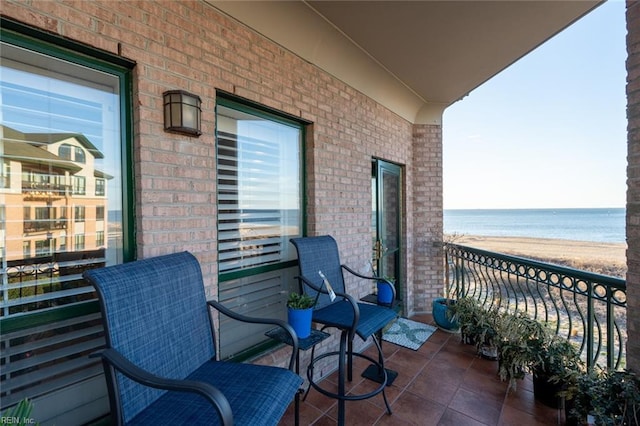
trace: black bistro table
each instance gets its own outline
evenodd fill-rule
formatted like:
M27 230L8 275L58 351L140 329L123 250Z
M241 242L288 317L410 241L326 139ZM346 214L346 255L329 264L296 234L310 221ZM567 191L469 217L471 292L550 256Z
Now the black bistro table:
M330 334L320 330L312 329L310 335L306 338L298 338L298 350L296 354L296 359L295 364L296 374L300 375L299 370L300 359L299 354L300 350L305 351L314 348L317 344L330 337ZM284 331L284 329L278 327L265 332L266 336L286 345L292 346L292 342L289 334ZM296 414L295 419L295 425L299 426L299 415L300 393L303 391L301 390L296 393L295 402L295 410Z

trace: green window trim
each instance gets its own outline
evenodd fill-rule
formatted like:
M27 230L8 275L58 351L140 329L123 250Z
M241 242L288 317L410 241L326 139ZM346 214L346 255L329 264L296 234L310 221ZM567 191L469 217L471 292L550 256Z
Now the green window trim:
M306 234L305 145L307 128L310 122L269 108L251 101L218 90L216 101L216 148L219 262L218 273L218 299L244 314L286 319L286 293L296 288L294 277L298 262L291 256L288 238ZM277 343L263 335L264 330L245 329L241 332L225 321L219 324L220 356L224 359L243 360L254 357L277 346ZM295 176L296 186L288 185L265 187L263 183L289 176ZM248 238L241 237L243 230L248 233ZM286 229L295 223L297 230ZM294 152L292 143L298 141ZM294 182L287 177L283 182ZM258 163L252 164L253 159L259 159ZM294 160L297 170L292 169ZM270 223L275 229L269 231ZM253 237L257 245L252 245Z
M0 17L0 39L7 43L100 71L111 74L118 77L120 84L121 140L128 141L122 149L122 187L124 196L122 200L123 244L123 260L127 262L135 259L136 255L135 226L135 201L133 139L133 98L132 71L136 64L133 60L62 37L46 32L7 17Z
M6 17L0 17L0 38L3 42L49 56L116 76L119 82L121 120L120 124L121 132L120 138L124 141L120 160L122 165L122 215L123 237L122 257L125 262L135 259L136 252L135 229L134 231L135 217L134 213L135 199L133 156L133 128L132 69L137 65L134 61L78 42L46 32ZM0 328L4 333L13 330L18 330L57 319L56 313L35 312L18 316L0 319ZM72 317L77 308L60 308L61 315L68 313ZM96 301L90 309L100 311Z
M243 98L237 96L224 91L218 90L216 100L216 112L218 106L228 107L243 112L251 114L260 118L293 127L300 130L302 142L301 147L300 169L301 183L301 207L302 211L300 227L302 236L306 235L306 209L307 205L306 192L305 142L307 135L307 126L312 123L307 120L273 109L253 101ZM297 265L297 260L291 260L265 266L261 266L228 272L221 272L218 276L219 282L223 282L271 271L288 268Z

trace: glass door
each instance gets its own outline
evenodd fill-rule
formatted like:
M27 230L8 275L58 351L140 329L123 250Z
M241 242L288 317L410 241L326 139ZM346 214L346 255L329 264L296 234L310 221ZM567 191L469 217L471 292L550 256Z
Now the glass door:
M372 163L372 219L373 263L374 273L389 280L395 283L397 298L401 293L401 232L402 190L401 166L376 159Z

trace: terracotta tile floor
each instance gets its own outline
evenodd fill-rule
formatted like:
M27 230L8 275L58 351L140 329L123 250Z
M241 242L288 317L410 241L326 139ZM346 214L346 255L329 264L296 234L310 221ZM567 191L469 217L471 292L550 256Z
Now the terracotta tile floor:
M474 347L460 343L459 335L437 330L416 352L387 342L383 343L386 367L399 372L398 378L386 390L393 414L387 415L381 394L364 401L346 401L346 425L418 425L422 426L437 425L465 426L470 425L515 425L519 426L538 425L555 425L564 423L564 411L544 406L534 400L532 382L530 376L519 382L516 391L507 392L507 385L497 378L497 362L476 357ZM300 406L300 425L337 425L337 402L312 389ZM368 365L367 361L356 358L354 362L354 380L346 386L358 394L373 389L371 381L360 377L360 372ZM294 425L293 404L282 420L280 425ZM431 315L423 315L410 318L416 321L433 324ZM336 373L325 379L330 387L335 384L337 377ZM373 347L366 350L375 357Z

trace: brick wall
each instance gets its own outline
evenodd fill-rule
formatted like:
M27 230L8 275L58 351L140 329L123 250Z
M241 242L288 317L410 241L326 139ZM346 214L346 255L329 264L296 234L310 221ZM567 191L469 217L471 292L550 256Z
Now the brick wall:
M441 249L433 243L442 240L442 136L440 126L415 126L328 74L224 15L202 1L2 1L2 15L51 32L136 61L134 73L134 151L138 257L146 257L183 250L192 251L201 262L208 293L214 297L217 293L215 150L215 116L216 90L220 89L310 121L306 146L308 217L308 235L331 233L338 241L343 261L358 270L363 269L371 254L371 159L375 157L403 165L405 176L405 205L402 223L405 234L405 273L408 285L405 302L408 313L430 311L430 299L439 293L442 282ZM173 89L184 89L202 97L203 134L198 139L163 132L162 92ZM359 295L370 290L368 286L358 290Z
M627 276L627 316L628 336L627 359L628 366L636 371L640 371L640 4L635 1L628 1L626 14L627 24L627 90L628 146L628 168L627 172L628 180L627 205L627 241L628 245L627 256L628 271Z
M442 175L442 129L440 125L413 125L414 148L412 164L414 182L421 182L412 186L413 205L410 214L413 218L413 229L408 238L408 242L414 254L413 263L413 285L410 289L414 308L418 312L431 312L430 304L433 299L442 295L444 271L442 242L443 238L443 198Z

